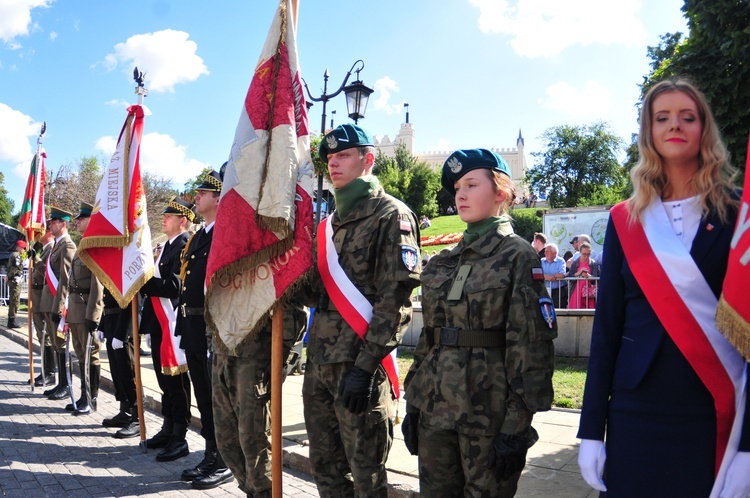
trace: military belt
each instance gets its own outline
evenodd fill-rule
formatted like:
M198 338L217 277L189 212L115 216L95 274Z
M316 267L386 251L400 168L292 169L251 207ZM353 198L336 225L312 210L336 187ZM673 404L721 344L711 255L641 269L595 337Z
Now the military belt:
M118 313L122 310L119 308L104 308L103 313L105 315L109 315L120 314Z
M41 285L32 285L32 289L35 290L43 290L44 286L43 284Z
M461 329L454 327L425 327L426 337L427 342L430 347L437 345L455 347L481 347L488 348L505 347L506 344L504 332L497 330L471 330Z
M89 294L90 290L89 288L71 287L70 286L69 292L77 294Z
M205 311L203 307L188 307L184 304L180 306L180 311L183 317L189 316L200 315L204 315L204 311Z

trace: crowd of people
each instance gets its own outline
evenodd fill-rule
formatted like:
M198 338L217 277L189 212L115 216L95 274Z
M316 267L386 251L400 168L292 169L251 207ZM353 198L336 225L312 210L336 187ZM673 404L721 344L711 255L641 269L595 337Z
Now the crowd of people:
M704 98L693 86L679 80L655 84L644 99L639 140L640 160L630 173L635 191L629 200L612 208L603 256L596 253L585 233L570 240L576 252L566 257L539 232L530 245L514 234L508 213L515 201L515 187L504 159L487 149L457 149L443 164L441 180L467 230L457 246L421 259L417 217L404 203L387 194L372 172L376 150L371 136L357 125L343 124L326 134L317 152L328 165L337 206L320 231L313 276L284 308L284 349L287 357L308 326L307 360L302 392L312 474L321 497L387 497L386 461L393 442L396 400L401 391L392 353L411 320L411 292L421 284L424 325L403 387L407 408L401 429L407 449L418 458L420 491L423 495L514 497L528 450L540 437L532 425L534 414L551 408L557 307L589 307L591 299L597 303L580 429L579 465L585 481L608 496L707 496L750 497L750 411L746 406L746 360L718 334L712 315L723 280L740 195L720 172L728 170L726 153ZM234 477L247 496L271 496L269 389L270 324L230 351L216 334L207 333L203 285L223 176L212 171L197 188L195 205L177 197L164 208L162 228L169 239L157 256L155 276L143 286L140 332L149 338L162 397L163 427L146 442L160 461L176 460L190 453L184 437L190 420L190 393L195 393L205 442L205 459L180 475L198 489L212 488ZM69 398L62 319L67 300L67 323L80 366L82 396L67 407L78 416L96 412L100 342L106 342L120 412L102 424L119 429L113 437L127 438L139 435L133 378L130 312L120 308L78 257L66 227L74 219L83 233L93 207L83 201L77 216L53 206L32 277L33 322L43 351L43 369L35 384L53 387L44 393L52 400ZM662 265L672 284L668 290L649 275ZM710 373L725 368L736 399ZM696 316L692 321L668 310L678 300ZM175 363L163 355L171 343L185 361ZM196 213L202 215L205 224L190 236ZM690 346L705 335L708 350ZM174 316L172 328L156 316Z
M559 256L559 248L556 243L548 242L545 233L535 232L531 243L532 247L537 251L540 258L547 290L557 308L586 309L595 309L601 265L600 255L592 247L590 237L586 234L576 235L570 242L576 252L567 251L564 256Z

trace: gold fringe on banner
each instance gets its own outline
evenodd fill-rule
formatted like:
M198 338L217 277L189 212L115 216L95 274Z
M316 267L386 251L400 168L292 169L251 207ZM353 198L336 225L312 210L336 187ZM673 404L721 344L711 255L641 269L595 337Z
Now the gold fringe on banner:
M717 325L721 332L740 353L744 357L746 361L750 360L750 324L725 300L722 294L717 310L716 317Z

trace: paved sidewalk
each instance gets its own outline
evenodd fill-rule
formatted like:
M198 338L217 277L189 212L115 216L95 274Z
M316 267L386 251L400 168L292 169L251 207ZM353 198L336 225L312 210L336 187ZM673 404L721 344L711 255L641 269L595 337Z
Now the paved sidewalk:
M100 425L102 419L116 414L118 405L113 396L106 351L102 349L102 387L110 392L100 393L99 412L91 416L76 418L62 411L63 404L46 400L38 391L32 395L27 384L28 366L26 315L20 312L17 318L21 329L9 330L5 328L7 307L0 307L0 346L0 449L3 459L0 463L0 490L12 495L23 485L35 490L41 486L51 495L110 496L138 495L199 496L202 492L194 490L178 479L181 470L201 461L204 444L196 428L200 427L197 408L193 406L193 425L187 437L192 451L190 456L171 463L154 462L154 450L141 454L137 438L122 441L109 437L112 431ZM553 410L535 415L534 423L541 440L529 450L528 461L519 484L518 497L584 498L598 496L581 478L577 466L578 442L575 437L579 420L578 411ZM287 378L283 388L284 496L318 496L309 476L308 445L304 423L301 393L302 375L292 375ZM408 454L398 425L394 431L396 438L387 463L392 497L418 497L417 458ZM162 424L158 413L160 396L150 357L141 357L145 408L155 411L146 415L148 435L152 435ZM211 496L243 496L233 482L204 493ZM19 438L26 442L19 449L13 444ZM402 417L405 411L403 401L398 409ZM70 437L70 427L81 435ZM81 487L66 489L64 484ZM49 489L46 484L63 486ZM36 374L40 367L36 356ZM107 477L101 482L95 476ZM15 481L15 488L6 488Z

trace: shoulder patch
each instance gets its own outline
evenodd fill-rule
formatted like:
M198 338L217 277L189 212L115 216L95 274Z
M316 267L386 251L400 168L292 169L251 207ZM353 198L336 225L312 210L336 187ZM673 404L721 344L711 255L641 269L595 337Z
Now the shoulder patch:
M533 267L531 268L532 278L534 280L539 280L543 281L544 280L544 276L543 269L539 267Z
M414 271L418 265L419 259L419 250L415 247L408 245L401 245L401 253L402 261L407 269L410 271Z
M407 233L412 233L413 229L411 221L402 219L400 221L399 219L400 230Z
M555 310L552 299L548 297L540 297L538 301L540 306L540 310L543 318L548 325L550 329L552 329L556 320Z

